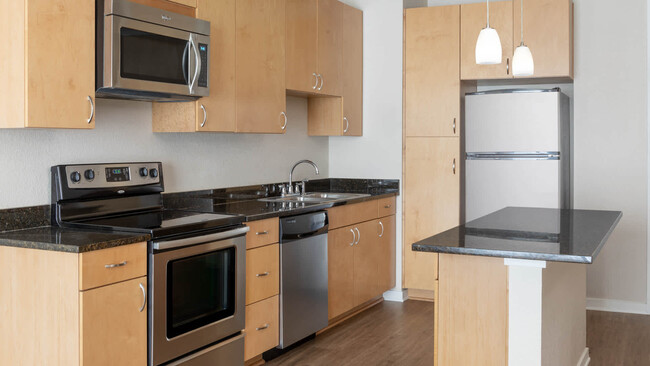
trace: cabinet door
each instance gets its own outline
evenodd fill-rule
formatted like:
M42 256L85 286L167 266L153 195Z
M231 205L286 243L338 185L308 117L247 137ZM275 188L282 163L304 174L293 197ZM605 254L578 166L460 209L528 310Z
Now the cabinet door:
M210 74L209 78L210 95L199 100L196 107L197 117L195 121L197 131L224 132L234 132L236 124L235 105L235 26L236 0L198 0L197 17L205 20L210 21Z
M537 0L524 2L524 42L531 50L535 65L534 77L573 77L573 5L571 0ZM515 45L519 45L521 41L520 36L521 18L520 14L521 8L521 0L514 0L514 23Z
M343 126L343 135L350 136L362 136L363 132L363 12L350 6L343 4L343 16L342 61L343 87L342 91L343 101L343 113L344 117Z
M275 296L265 300L246 306L245 315L246 332L245 342L244 359L248 360L272 348L276 347L279 343L279 296Z
M80 292L81 320L81 357L83 365L145 365L147 361L147 317L146 298L144 292L147 288L147 276L86 291Z
M331 319L346 312L354 307L354 247L355 239L354 226L351 226L329 231L328 236L328 319Z
M286 58L286 89L307 92L315 92L318 85L317 75L318 73L318 0L286 0Z
M357 243L354 247L354 306L358 306L380 294L378 287L378 266L380 251L380 239L377 234L378 230L378 220L374 220L355 225L355 230L357 230Z
M405 149L404 204L403 208L404 216L404 287L416 289L433 290L434 281L437 277L437 254L433 253L415 252L411 250L411 245L418 241L458 225L460 220L460 145L459 138L406 138Z
M396 215L380 218L377 222L378 252L378 288L377 293L380 294L389 290L395 287L396 243Z
M497 31L501 41L502 47L502 63L497 65L476 65L475 53L476 43L480 32L486 25L486 16L487 10L485 2L472 4L461 4L461 79L466 80L495 79L502 79L511 78L511 60L513 53L513 5L512 1L500 1L498 2L490 2L490 26Z
M25 52L27 59L25 70L27 78L25 85L27 89L25 93L26 126L42 128L94 128L94 120L89 120L92 114L95 92L95 1L57 0L30 0L25 3L27 18L25 26L27 42Z
M237 0L236 19L236 100L237 132L250 133L284 133L286 125L285 50L285 0Z
M341 49L342 41L342 27L343 5L337 0L318 0L318 72L321 76L321 82L318 89L319 93L335 96L340 96L342 87L342 53Z
M459 45L460 41L460 6L442 6L440 7L406 9L405 40L405 122L406 136L459 136L460 92L460 73L459 69L460 57Z

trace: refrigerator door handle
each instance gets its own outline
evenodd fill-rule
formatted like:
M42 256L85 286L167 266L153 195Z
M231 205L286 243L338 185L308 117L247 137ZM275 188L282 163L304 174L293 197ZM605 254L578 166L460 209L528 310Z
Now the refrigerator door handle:
M554 151L537 151L535 152L470 152L466 153L466 160L560 160L560 152Z

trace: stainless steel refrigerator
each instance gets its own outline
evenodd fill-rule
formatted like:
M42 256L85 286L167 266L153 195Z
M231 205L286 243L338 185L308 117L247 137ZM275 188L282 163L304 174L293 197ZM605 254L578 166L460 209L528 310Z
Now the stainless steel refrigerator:
M571 136L570 107L569 98L557 88L540 90L519 89L515 90L499 90L467 94L465 101L465 217L467 222L509 206L555 208L571 208L572 197Z

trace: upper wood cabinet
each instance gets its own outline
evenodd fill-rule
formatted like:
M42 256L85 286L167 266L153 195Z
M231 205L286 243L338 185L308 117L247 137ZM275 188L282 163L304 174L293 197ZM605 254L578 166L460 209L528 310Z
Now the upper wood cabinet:
M94 128L95 62L95 1L55 0L26 0L22 1L1 1L0 6L0 71L0 83L2 90L0 101L0 128L72 128L83 129Z
M486 25L486 18L487 12L486 3L462 4L460 8L461 12L461 79L466 80L493 79L503 79L511 77L511 62L513 54L513 5L512 1L500 1L498 2L490 2L490 26L498 32L502 45L502 63L497 65L477 65L475 55L476 43L480 32Z
M349 136L362 136L363 132L363 12L350 6L343 4L342 74L343 118L343 124L342 135Z
M460 68L460 6L448 6L406 9L405 38L405 136L459 136L460 132Z
M285 27L285 0L237 0L236 25L236 132L247 133L284 133L288 123L288 117L286 113L285 47L286 40Z
M197 18L210 21L210 62L211 66L209 74L210 95L195 102L177 103L153 103L152 114L154 132L234 132L236 128L235 101L235 26L236 0L194 0L197 6L196 13Z
M339 96L342 92L342 62L343 4L336 0L287 0L287 31L286 35L287 43L287 89L300 92Z
M573 78L574 71L573 64L573 5L572 0L525 0L524 5L524 42L530 49L534 59L535 67L533 78ZM513 6L514 20L514 47L518 46L521 42L520 34L521 20L521 0L514 0Z

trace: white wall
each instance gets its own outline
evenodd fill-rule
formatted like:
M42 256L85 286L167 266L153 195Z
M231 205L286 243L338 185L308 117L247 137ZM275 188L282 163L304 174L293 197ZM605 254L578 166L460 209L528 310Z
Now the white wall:
M87 131L55 130L0 130L0 209L50 203L50 166L59 164L101 162L140 161L162 161L164 165L166 191L170 192L275 182L287 181L289 170L295 161L305 158L311 159L319 165L322 177L328 177L328 137L307 137L307 100L291 97L286 99L289 122L286 135L182 134L155 134L151 132L151 104L142 102L107 100L97 100L96 129ZM312 167L302 167L295 170L297 178L309 177L313 175Z
M338 177L361 178L377 178L402 179L402 64L403 2L393 0L343 0L343 2L362 10L364 14L364 106L363 110L364 126L363 137L331 137L329 143L330 175ZM397 287L401 287L402 260L401 200L398 196L397 205L397 252L396 279Z

